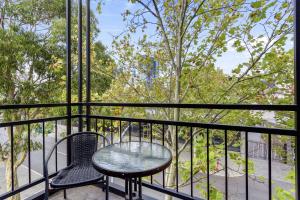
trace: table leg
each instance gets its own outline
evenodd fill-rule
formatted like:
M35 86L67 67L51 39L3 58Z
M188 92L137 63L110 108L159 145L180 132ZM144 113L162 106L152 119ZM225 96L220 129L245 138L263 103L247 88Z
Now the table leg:
M128 194L128 180L129 179L125 178L125 198Z
M132 200L133 199L132 186L132 180L130 177L129 182L129 200Z
M137 192L137 178L134 178L134 191Z
M138 184L139 188L138 191L138 199L141 200L142 200L142 179L143 178L139 177Z
M106 176L106 200L109 200L109 176Z

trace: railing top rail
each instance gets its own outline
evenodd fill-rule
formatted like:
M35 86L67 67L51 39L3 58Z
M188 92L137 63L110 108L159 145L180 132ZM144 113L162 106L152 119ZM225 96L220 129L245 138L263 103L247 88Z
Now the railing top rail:
M77 103L71 103L71 106L94 106L117 107L133 107L156 108L174 108L197 109L216 109L239 110L245 110L278 111L297 111L297 105L290 104L280 105L276 105L266 104L262 105L256 104L183 104L161 103L117 103L95 102L86 103L84 102L79 102ZM52 103L48 104L23 104L13 105L15 104L0 105L0 110L17 109L40 108L44 108L61 107L68 106L68 103Z
M177 126L196 127L208 129L224 130L233 131L238 131L258 133L262 133L276 135L296 136L298 132L294 129L269 128L265 127L242 126L236 125L219 124L213 123L188 122L180 121L159 120L151 119L132 118L122 117L108 116L94 115L90 115L91 118L94 118L112 120L124 121L133 122L139 122L157 124L161 124Z
M0 105L0 110L7 110L20 109L37 108L44 108L59 107L63 107L69 105L66 103L50 103L46 104L14 104Z

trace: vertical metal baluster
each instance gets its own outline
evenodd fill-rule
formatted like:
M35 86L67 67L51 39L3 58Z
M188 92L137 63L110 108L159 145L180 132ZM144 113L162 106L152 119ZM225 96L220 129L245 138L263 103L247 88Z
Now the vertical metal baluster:
M139 140L141 143L142 139L142 129L141 122L139 122Z
M191 162L190 171L191 187L190 190L192 198L193 196L193 129L194 128L190 127L190 158Z
M179 173L178 169L179 171L178 166L178 126L176 126L176 136L175 140L177 141L175 141L176 145L176 190L178 193L179 189L178 187L179 183L179 174L177 173Z
M98 132L98 119L96 117L95 122L95 132Z
M95 130L98 134L98 118L96 118L95 121ZM97 144L98 146L99 144L99 135L96 136Z
M120 119L119 124L119 136L120 138L119 139L121 144L122 140L122 122Z
M12 183L11 187L11 190L14 191L14 133L13 126L9 127L11 128L10 135L11 139L10 137L11 147L11 175L12 179L11 182L12 180L11 185Z
M131 142L131 122L129 122L129 142Z
M153 141L153 132L152 127L153 129L153 125L154 124L150 123L150 143L154 142Z
M209 129L206 129L207 134L206 141L207 159L206 163L207 161L206 165L207 163L207 199L209 200L210 198L210 170L209 159L210 161L209 152L210 144L209 137L210 139L209 133Z
M45 123L43 120L42 125L42 136L43 150L43 163L45 163ZM43 172L45 178L45 172L43 167Z
M162 144L164 147L165 141L165 126L163 123L162 128ZM165 188L165 170L163 170L163 188Z
M114 121L110 120L111 124L110 123L111 129L110 127L111 139L111 144L113 144L113 138L114 140L113 135L113 122Z
M55 165L56 173L58 170L58 151L56 147L55 149ZM56 119L55 124L55 143L57 143L58 138L58 134L57 136L58 132L58 123Z
M105 119L103 119L102 129L103 131L103 135L106 136L105 131ZM103 138L103 146L107 146L105 144L105 138Z
M246 200L248 200L249 196L249 191L248 178L249 174L248 173L248 132L245 132L245 157L246 165L245 169L246 177L245 182L246 180Z
M228 198L228 160L227 143L228 142L227 139L228 139L227 134L227 130L225 130L225 142L224 146L225 152L225 199L227 200Z
M269 200L272 200L272 165L271 167L272 163L272 141L271 134L268 134L268 176L269 180L268 180L269 196Z
M152 127L153 129L152 124L151 122L150 125L150 142L152 145L153 139L153 132ZM150 183L153 184L153 177L151 174L150 179Z
M31 183L31 135L30 124L28 124L28 133L27 131L28 135L28 171L29 179L29 183Z

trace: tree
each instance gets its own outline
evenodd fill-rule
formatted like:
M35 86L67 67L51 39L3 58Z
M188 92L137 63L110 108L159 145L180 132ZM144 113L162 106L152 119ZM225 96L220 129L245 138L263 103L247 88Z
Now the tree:
M0 31L0 104L27 104L46 103L65 102L65 67L64 63L65 57L65 3L61 0L50 1L44 0L5 0L0 2L0 20L1 24ZM11 190L13 181L15 189L19 187L17 168L23 163L27 156L27 152L41 149L41 144L33 140L30 141L32 149L28 149L27 143L28 139L27 130L27 126L16 126L14 129L13 141L13 155L10 154L11 145L10 143L11 131L10 127L6 129L8 141L5 144L0 143L0 161L5 163L6 169L6 183L7 191ZM96 36L99 31L96 26L98 23L92 12L92 51L92 71L96 71L93 77L93 87L92 95L98 96L102 94L109 85L111 77L104 76L100 70L109 70L113 71L113 61L107 53L101 42L96 40ZM64 110L35 108L33 109L5 110L0 112L5 122L38 118L42 118L47 116L63 114ZM77 64L77 23L76 18L78 5L73 1L72 14L72 30L75 30L72 35L72 52L73 68L74 74L78 73ZM77 92L78 84L77 75L73 77L73 100L77 100ZM13 200L20 200L20 193L10 198ZM13 160L13 165L14 175L12 178L11 166L11 155ZM31 130L31 134L39 132L36 130ZM32 129L37 127L30 126Z
M266 65L267 57L271 57L273 52L285 53L285 46L293 29L293 6L291 1L270 1L258 0L254 1L238 0L223 1L219 0L205 0L195 1L183 0L177 1L167 0L163 1L149 0L131 0L136 6L134 11L126 10L123 17L129 23L126 31L121 35L116 37L114 44L114 52L118 58L119 70L118 76L113 82L112 88L104 95L102 99L115 99L115 101L180 103L273 103L273 100L264 96L266 92L274 94L281 89L271 89L262 79L275 83L277 77L283 78L284 67ZM247 111L242 112L223 110L214 110L188 111L177 109L163 109L153 117L177 121L181 120L220 123L251 125L261 124L262 118L261 114ZM235 67L231 74L227 75L216 68L216 60L230 50L234 49L237 55L246 54L247 60ZM159 63L159 76L155 78L152 88L147 87L144 79L147 75L152 58ZM167 132L167 143L175 158L176 152L176 140L175 127L169 126ZM166 185L172 187L176 184L176 167L174 161L167 172ZM191 139L187 132L182 129L179 134L186 142L179 151L179 155L184 151ZM198 129L192 132L196 142L203 143L205 132ZM147 116L146 112L124 110L123 115ZM238 134L229 134L229 141L233 143L239 143ZM199 162L193 166L205 175L207 169L200 166L204 162ZM210 151L215 151L225 145L223 144L212 146ZM237 163L244 164L239 156L231 156ZM224 138L223 133L215 132L211 134ZM185 184L189 181L191 177L186 177ZM137 42L134 34L140 36ZM186 167L178 170L183 173ZM200 155L195 154L195 159ZM217 192L212 184L212 189ZM207 195L203 190L203 196ZM216 197L221 195L214 193ZM182 163L184 167L187 163Z

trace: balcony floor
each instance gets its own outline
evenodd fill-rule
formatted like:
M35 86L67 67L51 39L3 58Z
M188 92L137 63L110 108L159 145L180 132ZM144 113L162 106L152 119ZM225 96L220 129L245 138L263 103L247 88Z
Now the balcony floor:
M86 187L81 187L69 189L67 191L67 200L104 200L105 198L105 194L102 190L102 189L95 186L84 186ZM64 200L63 195L63 191L58 192L58 193L51 195L50 199L53 200ZM123 198L111 193L110 194L109 199L112 200L123 200Z

